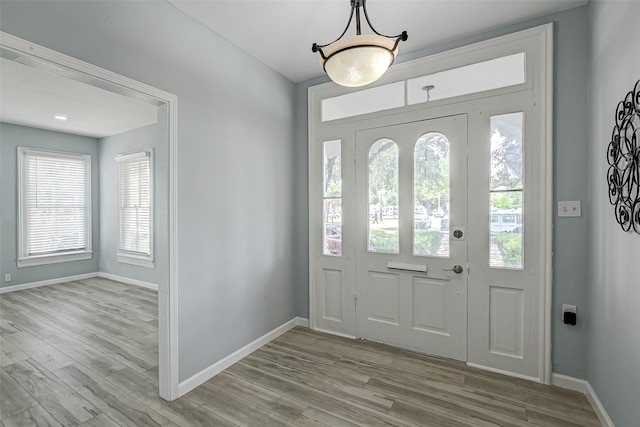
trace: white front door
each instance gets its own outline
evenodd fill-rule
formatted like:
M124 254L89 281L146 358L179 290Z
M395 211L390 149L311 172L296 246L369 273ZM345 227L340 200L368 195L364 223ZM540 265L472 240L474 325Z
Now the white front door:
M462 361L467 361L467 277L467 115L447 117L357 131L355 141L355 254L356 306L355 335L359 337L421 352Z

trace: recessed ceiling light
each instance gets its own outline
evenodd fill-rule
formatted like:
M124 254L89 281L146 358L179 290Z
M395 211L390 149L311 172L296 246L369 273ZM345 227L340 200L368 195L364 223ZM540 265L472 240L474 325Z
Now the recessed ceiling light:
M58 115L54 116L55 118L56 119L60 121L67 121L67 116L63 115Z

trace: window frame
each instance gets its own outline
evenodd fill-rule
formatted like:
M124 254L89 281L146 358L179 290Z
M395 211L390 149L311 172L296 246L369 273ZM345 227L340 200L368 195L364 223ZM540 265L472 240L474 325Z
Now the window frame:
M154 253L155 230L154 225L154 215L155 211L154 198L154 174L153 149L146 149L139 151L118 155L115 157L116 165L116 213L118 233L117 234L117 245L116 256L118 262L128 264L150 268L155 268ZM148 255L140 255L141 252L136 253L121 248L121 234L123 231L121 228L121 207L120 203L121 197L121 180L120 168L122 163L135 160L141 159L146 157L149 162L149 249Z
M92 208L91 156L87 154L62 152L24 147L17 147L18 163L18 255L17 264L18 268L49 264L91 259L93 255L92 246ZM44 157L64 159L82 160L86 165L85 178L86 205L85 232L86 240L84 249L39 255L29 255L28 238L27 228L28 224L27 185L27 167L26 162L29 155L36 155Z

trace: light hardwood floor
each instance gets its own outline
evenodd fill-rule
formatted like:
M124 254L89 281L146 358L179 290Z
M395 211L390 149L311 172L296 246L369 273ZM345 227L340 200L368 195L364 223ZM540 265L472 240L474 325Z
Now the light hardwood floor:
M167 402L157 397L157 297L156 292L104 279L89 279L0 295L0 418L2 426L155 426L332 426L601 426L583 394L468 368L462 365L370 343L331 336L296 327L175 402Z

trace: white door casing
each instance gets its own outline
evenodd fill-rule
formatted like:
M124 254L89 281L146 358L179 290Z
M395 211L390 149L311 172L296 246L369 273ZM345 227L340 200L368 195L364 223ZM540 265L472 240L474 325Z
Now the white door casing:
M322 100L350 92L328 83L309 89L310 324L312 328L350 337L370 336L358 333L361 313L356 311L355 296L360 309L364 297L355 280L360 274L356 246L361 235L366 235L366 222L357 222L360 191L355 188L362 179L356 179L357 138L374 129L466 114L468 130L467 192L468 196L466 242L468 250L468 277L467 364L528 379L549 383L551 372L551 311L552 135L552 25L546 25L418 60L394 66L381 80L379 86L518 51L526 52L526 83L512 87L446 100L414 105L323 122L321 118ZM492 116L522 114L522 188L517 189L522 193L522 264L516 267L493 265L496 231L490 228L492 191L504 191L490 187L491 161ZM340 139L342 160L342 252L340 256L322 254L323 236L322 203L318 195L322 179L322 142ZM402 347L417 348L412 344L394 343ZM421 349L431 355L437 352ZM451 220L451 232L456 224ZM420 272L413 277L424 277ZM449 268L458 263L450 262Z
M158 349L159 365L159 395L166 400L173 400L179 397L178 347L177 300L177 191L177 96L156 88L112 72L4 32L0 32L0 48L22 55L35 58L45 64L52 64L86 82L99 82L117 92L158 104L166 104L168 127L167 133L169 158L168 185L169 204L168 257L165 261L169 267L169 275L166 283L159 284L158 295L158 311L159 345Z

